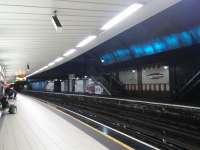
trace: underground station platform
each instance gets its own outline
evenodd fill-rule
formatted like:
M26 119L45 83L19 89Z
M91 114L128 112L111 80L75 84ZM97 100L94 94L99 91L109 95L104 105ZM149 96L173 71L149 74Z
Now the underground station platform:
M17 96L17 103L18 107L17 114L3 114L2 119L0 123L0 150L90 150L94 149L99 150L134 150L134 149L122 142L110 136L106 133L96 129L93 127L66 113L58 109L54 106L32 97L21 94ZM143 149L158 149L150 145L141 141L133 141L137 143L137 148L141 147ZM104 127L101 123L101 127L108 131L112 129Z
M200 0L0 0L0 150L200 150L200 13Z
M42 149L54 149L87 150L94 149L123 150L147 150L176 149L194 149L194 150L198 149L199 145L198 121L200 109L199 107L153 102L126 99L70 94L46 92L24 91L23 94L18 94L16 102L18 107L16 114L9 114L7 111L3 112L0 124L0 146L1 150L12 150L16 149L23 150L31 149L35 150Z

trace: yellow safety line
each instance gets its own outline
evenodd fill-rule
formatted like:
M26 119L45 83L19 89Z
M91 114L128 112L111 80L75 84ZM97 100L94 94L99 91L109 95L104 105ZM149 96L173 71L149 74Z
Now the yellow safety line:
M55 107L57 105L48 102L46 103L44 104L46 104L50 107L57 111L58 111L70 117L84 125L91 129L99 134L100 134L111 140L116 143L120 145L128 150L135 150L135 149L122 142L115 138L109 135L105 134L99 130L93 127L78 119L60 110ZM43 100L42 102L44 103Z

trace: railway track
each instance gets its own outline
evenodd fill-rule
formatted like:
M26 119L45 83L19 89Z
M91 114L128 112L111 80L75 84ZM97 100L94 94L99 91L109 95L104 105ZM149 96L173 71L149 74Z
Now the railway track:
M109 126L141 140L151 144L164 150L199 150L200 146L199 142L200 140L200 126L199 111L193 110L192 111L175 109L170 108L166 108L144 104L134 104L136 105L121 102L121 103L114 101L107 101L104 99L98 99L88 100L82 97L79 98L69 97L65 95L58 95L33 93L28 93L28 94L55 104L76 112L83 115L105 124Z

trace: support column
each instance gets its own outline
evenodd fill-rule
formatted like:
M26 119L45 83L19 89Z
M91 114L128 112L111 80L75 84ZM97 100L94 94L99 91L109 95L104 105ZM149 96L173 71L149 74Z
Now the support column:
M142 67L138 67L137 70L137 76L138 86L139 96L143 97L141 96L143 96L142 83Z
M176 70L177 72L176 67L176 63L175 65L174 63L170 65L169 70L169 82L170 90L171 98L173 99L177 99L176 95L178 90L176 84L177 86L177 79Z
M74 92L74 81L75 75L74 74L70 74L69 77L69 92Z

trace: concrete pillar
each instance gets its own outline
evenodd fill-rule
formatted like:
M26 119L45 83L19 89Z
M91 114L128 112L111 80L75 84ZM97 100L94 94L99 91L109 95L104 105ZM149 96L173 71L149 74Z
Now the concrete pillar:
M138 67L137 70L137 77L138 87L139 95L142 96L143 96L142 85L142 67Z
M64 92L69 92L69 80L64 80Z
M69 77L69 92L74 92L74 83L75 75L74 74L70 74Z

